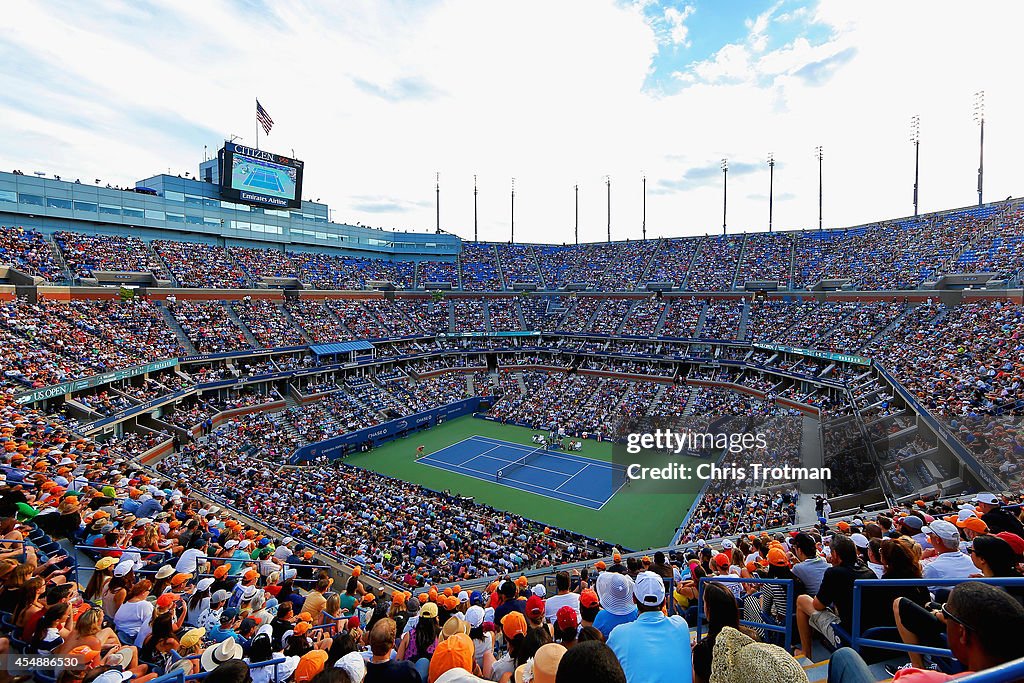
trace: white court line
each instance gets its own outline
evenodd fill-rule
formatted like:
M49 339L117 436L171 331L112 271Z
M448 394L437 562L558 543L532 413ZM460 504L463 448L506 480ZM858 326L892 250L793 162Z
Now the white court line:
M559 454L548 450L546 454L552 457L570 461L580 464L586 463L596 467L600 467L608 469L620 469L610 462L588 458L581 456ZM484 440L490 443L500 442L510 447L522 450L537 450L537 448L531 448L528 446L477 435L469 438Z
M485 456L486 454L503 447L500 445L496 445L496 446L476 455L473 456L459 463L454 466L460 467L464 466L468 463L478 458ZM491 459L499 460L498 459L491 456Z
M589 468L589 465L584 465L582 468L572 475L570 476L557 487L553 490L558 493L562 487L577 476Z
M593 503L599 503L600 501L593 500L582 497L564 493L558 497L531 490L521 489L525 492L547 498L564 503L580 506L592 510L599 510L604 504L602 503L599 507L578 503L571 500L567 500L565 496L578 498ZM487 482L491 484L505 485L495 481L493 476L485 478L471 474L467 474L457 470L428 463L423 463L428 466L438 469ZM522 482L518 480L513 480L522 485L534 487L535 485L528 482ZM478 472L480 470L470 470Z

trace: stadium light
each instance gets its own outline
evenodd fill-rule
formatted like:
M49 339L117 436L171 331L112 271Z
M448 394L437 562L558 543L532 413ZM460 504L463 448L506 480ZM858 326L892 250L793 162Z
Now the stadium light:
M726 220L727 214L727 183L728 161L725 157L721 161L721 168L723 172L723 223L722 225L723 235L725 235L727 230L727 224Z
M914 216L918 217L919 191L919 154L920 140L919 127L920 117L916 115L911 118L910 141L914 146L915 150L915 169L913 189L913 194Z
M440 223L439 200L439 172L435 172L435 183L436 198L435 202L436 212L436 229L439 234L440 232Z
M474 242L478 242L478 223L477 200L478 189L477 188L477 176L478 175L474 174L474 188L473 192L474 196Z
M611 204L610 195L610 175L606 175L605 177L607 192L607 241L610 242L611 240L611 227L610 208Z
M642 184L643 188L642 197L642 239L646 241L646 175L642 173Z
M575 219L574 228L575 242L578 246L579 209L578 192L578 184L574 185L575 195Z
M769 209L769 233L771 233L773 228L773 180L775 160L774 159L774 155L771 151L768 155L768 164L770 171Z
M511 182L511 237L510 241L514 244L514 216L515 194L515 179L516 178L512 177Z
M821 231L823 226L823 196L822 173L823 147L820 145L815 148L816 157L819 163L819 231Z
M983 202L983 163L984 141L984 124L985 120L984 103L984 89L975 93L973 112L975 122L979 124L980 128L979 157L977 188L979 207Z

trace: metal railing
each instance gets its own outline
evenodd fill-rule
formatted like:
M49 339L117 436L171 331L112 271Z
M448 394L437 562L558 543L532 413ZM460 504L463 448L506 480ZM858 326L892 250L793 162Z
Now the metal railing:
M881 628L893 627L879 627L869 628L862 633L862 609L864 589L874 587L953 587L969 581L983 583L1003 587L1024 587L1024 578L978 578L960 579L859 579L854 582L851 632L849 636L850 647L858 651L867 647L948 658L954 658L951 649L881 640L867 636Z
M792 652L793 628L793 621L795 617L795 583L793 579L768 579L717 576L713 577L702 577L698 584L696 631L697 640L701 640L703 629L703 597L704 587L708 582L768 585L782 585L786 591L786 617L784 625L780 625L762 622L756 622L740 619L740 624L749 627L783 634L784 640L784 647L787 652ZM739 607L741 614L743 607Z

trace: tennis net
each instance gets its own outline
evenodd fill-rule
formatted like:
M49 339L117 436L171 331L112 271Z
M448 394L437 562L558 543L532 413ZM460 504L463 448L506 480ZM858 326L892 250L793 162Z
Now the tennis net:
M547 446L543 446L535 449L524 456L503 466L496 472L495 477L496 481L500 481L508 476L513 472L521 468L541 455L547 452Z

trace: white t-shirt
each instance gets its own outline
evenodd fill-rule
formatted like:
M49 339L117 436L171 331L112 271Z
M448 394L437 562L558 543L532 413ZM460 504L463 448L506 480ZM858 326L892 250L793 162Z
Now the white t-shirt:
M574 609L579 617L580 607L579 594L571 593L561 594L553 596L547 599L545 603L545 618L550 622L555 622L557 611L562 607L568 605Z
M270 683L275 680L274 675L275 667L277 671L277 681L285 681L289 679L295 671L301 658L298 656L285 656L285 661L280 663L275 666L265 666L257 668L251 668L250 672L252 683ZM278 653L273 653L272 659L278 658L284 655ZM244 661L249 664L251 662L247 657Z
M114 615L114 622L117 630L125 633L133 637L138 634L142 627L150 622L154 607L147 599L135 602L124 602Z
M191 548L184 551L175 566L175 572L192 574L196 572L198 563L197 558L205 556L205 552L199 549Z
M966 578L973 574L980 572L969 556L958 551L939 554L923 563L922 577L926 579L947 579Z

